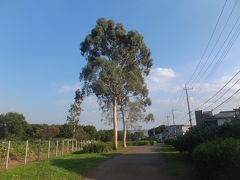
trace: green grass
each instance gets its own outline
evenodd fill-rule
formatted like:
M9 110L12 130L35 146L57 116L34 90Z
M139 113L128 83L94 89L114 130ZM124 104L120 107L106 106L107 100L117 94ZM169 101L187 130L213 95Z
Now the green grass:
M177 176L179 180L180 179L197 179L195 174L193 164L191 160L191 158L187 153L183 153L176 150L171 146L163 144L163 145L160 146L160 152L162 155L164 159L165 164L163 168L163 172L171 176Z
M78 180L82 177L92 168L103 161L114 157L120 154L124 151L130 150L131 146L126 149L121 149L117 151L113 151L108 153L85 153L87 154L79 153L73 153L51 158L47 160L43 160L38 162L32 163L25 166L18 167L2 171L0 171L0 179L3 180Z

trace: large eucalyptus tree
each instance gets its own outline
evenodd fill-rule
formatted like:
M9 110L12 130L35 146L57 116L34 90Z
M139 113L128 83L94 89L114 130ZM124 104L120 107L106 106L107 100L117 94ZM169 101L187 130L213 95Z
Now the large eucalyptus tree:
M126 32L123 25L114 23L113 21L101 18L97 20L97 23L91 32L80 45L81 46L80 51L87 61L87 63L80 74L80 80L84 82L83 91L85 95L94 94L97 96L99 104L102 105L106 103L112 103L113 113L114 144L114 148L118 149L117 134L117 107L119 99L124 88L129 87L133 81L143 81L143 77L149 74L152 64L151 53L143 41L143 37L136 31L132 31ZM132 76L133 72L140 77L139 79ZM130 93L134 93L131 90Z

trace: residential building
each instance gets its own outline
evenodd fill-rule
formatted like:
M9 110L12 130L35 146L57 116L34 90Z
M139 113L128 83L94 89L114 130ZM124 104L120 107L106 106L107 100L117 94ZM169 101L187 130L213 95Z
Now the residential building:
M239 108L228 111L222 111L217 114L213 114L212 111L207 111L203 112L202 110L196 111L195 110L196 123L197 127L203 127L204 125L213 126L220 126L224 124L225 123L227 123L240 122L240 108Z
M154 134L156 135L154 136L157 141L162 142L164 141L164 139L169 137L173 137L185 134L188 130L191 127L188 125L169 125L171 126L166 126L166 130L163 132L158 134Z

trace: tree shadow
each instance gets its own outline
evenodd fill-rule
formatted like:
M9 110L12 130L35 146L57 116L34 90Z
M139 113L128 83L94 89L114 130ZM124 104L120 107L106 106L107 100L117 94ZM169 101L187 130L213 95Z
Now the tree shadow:
M74 153L74 157L67 158L61 159L54 159L50 160L52 164L53 165L64 169L75 173L83 177L87 172L95 166L104 161L112 158L120 154L116 153L100 154L100 155L95 157L91 157L91 154L85 154L85 156L79 156L76 154L83 154L82 150L78 152L72 153L73 155Z

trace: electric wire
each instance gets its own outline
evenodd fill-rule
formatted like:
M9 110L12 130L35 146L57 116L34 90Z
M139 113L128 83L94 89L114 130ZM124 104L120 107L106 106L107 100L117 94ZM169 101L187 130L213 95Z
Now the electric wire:
M190 84L191 81L197 71L200 64L201 64L204 57L206 53L213 38L216 31L221 18L226 6L228 0L225 0L224 4L217 19L217 21L215 25L212 33L209 40L208 41L208 42L199 61L195 68L193 73L187 83L188 84Z
M204 69L208 63L209 59L212 55L215 50L215 49L217 46L223 34L223 32L224 32L235 9L236 8L239 1L237 0L236 0L228 17L227 20L224 25L212 48L205 62L201 68L200 69L200 70L195 77L192 82L192 84L196 81L198 82L199 80L199 76L201 79L201 74Z

